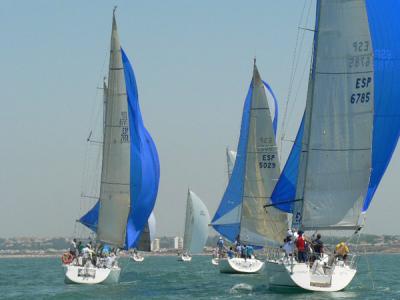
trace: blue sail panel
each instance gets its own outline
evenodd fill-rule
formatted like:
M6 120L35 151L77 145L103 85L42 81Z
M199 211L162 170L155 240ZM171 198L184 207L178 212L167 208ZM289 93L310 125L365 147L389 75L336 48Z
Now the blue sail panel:
M364 201L363 211L367 210L389 163L398 141L400 132L400 84L398 83L400 71L400 21L399 17L400 7L400 2L396 0L367 0L366 5L374 55L374 119L372 149L372 171L368 191Z
M97 232L98 219L100 206L100 201L97 201L95 205L83 216L79 219L79 222L87 227L94 232Z
M220 234L232 242L235 240L239 233L240 229L240 223L235 223L233 224L213 225L213 228Z
M126 228L126 248L134 248L138 242L142 232L154 207L158 191L160 172L160 168L158 155L156 147L149 133L144 126L140 110L136 81L134 73L128 58L121 47L122 58L128 102L129 129L131 145L130 154L130 195L131 205Z
M284 168L277 183L271 196L271 203L277 208L285 212L289 213L293 213L293 204L295 200L296 194L296 187L299 170L299 166L302 147L302 143L304 128L304 114L294 143Z
M235 163L230 180L224 194L219 206L212 221L212 222L214 229L229 240L233 242L239 233L240 226L232 226L231 224L221 225L222 224L214 225L213 223L240 205L241 205L244 188L244 177L246 165L247 147L250 119L250 113L252 94L252 85L251 83L245 101L243 111L241 127L239 140L237 150L237 154ZM236 220L239 224L240 219ZM227 229L223 229L225 225Z
M273 123L273 128L275 136L276 138L277 133L278 115L278 102L276 97L272 89L269 84L265 81L262 82L272 96L274 103L274 115L272 125Z

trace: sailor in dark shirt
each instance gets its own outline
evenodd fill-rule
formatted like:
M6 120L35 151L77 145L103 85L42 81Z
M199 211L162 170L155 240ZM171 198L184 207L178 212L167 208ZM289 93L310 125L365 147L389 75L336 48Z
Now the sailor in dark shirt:
M320 258L322 256L323 252L323 242L321 240L321 235L319 234L318 233L316 239L312 241L313 248L316 258Z

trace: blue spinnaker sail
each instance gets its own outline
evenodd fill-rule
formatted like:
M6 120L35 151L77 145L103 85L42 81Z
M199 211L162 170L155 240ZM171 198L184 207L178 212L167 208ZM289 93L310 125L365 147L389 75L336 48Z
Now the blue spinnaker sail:
M100 205L100 201L97 201L95 205L83 216L79 219L79 222L87 227L91 230L95 232L97 231L98 220Z
M375 0L367 0L366 5L374 55L374 119L372 149L372 171L368 191L364 201L363 211L366 211L389 163L398 141L400 132L400 86L399 82L400 66L400 21L399 17L400 7L400 2L396 0L387 0L383 1Z
M156 147L149 133L143 123L138 100L138 92L134 73L128 58L123 50L121 49L128 103L129 129L131 145L130 156L130 191L131 205L127 223L126 234L126 248L131 248L135 247L145 226L154 207L158 191L160 172L159 160Z
M229 240L234 241L238 235L240 230L240 212L243 192L244 190L244 178L246 165L247 145L248 141L250 112L252 95L252 84L250 84L244 105L242 119L240 134L237 150L237 154L235 163L230 180L219 206L212 221L212 225L214 229ZM218 225L218 221L235 209L238 209L238 213L234 214L238 218L230 218L231 222L222 222Z
M285 212L289 213L293 213L293 204L295 200L296 194L296 189L297 181L299 170L299 166L302 147L302 143L304 128L304 114L295 139L295 140L288 158L286 162L285 166L282 172L271 196L271 202L273 206Z
M121 49L123 63L128 105L130 142L130 211L128 217L126 228L126 249L137 247L141 234L147 223L150 215L154 207L158 191L160 173L160 169L158 155L156 147L149 133L144 126L139 106L136 82L133 70L129 61L123 50ZM99 214L100 202L97 202L95 206L79 220L84 225L96 232L97 228Z
M275 136L276 138L277 134L278 114L278 104L277 99L272 89L269 84L265 81L262 82L272 96L274 103L274 113L273 120L272 125L273 123L273 128Z

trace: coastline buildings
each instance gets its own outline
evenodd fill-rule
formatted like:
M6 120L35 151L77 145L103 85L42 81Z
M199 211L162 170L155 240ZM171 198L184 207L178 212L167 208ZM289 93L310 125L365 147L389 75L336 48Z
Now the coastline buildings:
M156 252L160 251L160 240L159 238L155 238L151 243L151 251Z
M183 238L181 237L175 237L174 240L174 249L183 249Z

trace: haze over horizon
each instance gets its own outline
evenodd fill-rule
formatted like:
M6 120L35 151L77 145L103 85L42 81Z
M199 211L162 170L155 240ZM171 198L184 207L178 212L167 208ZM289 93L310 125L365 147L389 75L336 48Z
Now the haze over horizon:
M187 190L188 186L203 200L213 216L227 184L225 147L236 149L244 100L251 78L254 56L261 75L272 87L279 101L280 113L280 127L289 93L290 99L285 139L293 140L304 109L311 49L312 32L297 27L314 28L314 1L255 1L244 6L242 1L219 1L187 2L175 1L116 1L118 29L122 45L133 65L139 89L139 100L145 124L157 145L161 167L161 180L155 212L157 220L157 236L183 234ZM1 163L0 180L0 237L25 236L46 237L74 235L75 219L94 202L81 203L80 196L84 189L82 185L86 153L86 138L98 119L102 103L101 91L102 79L107 73L113 3L106 1L87 2L73 1L21 1L5 2L0 13L1 30L5 47L0 58L3 108L0 112ZM398 226L395 222L400 206L395 190L400 168L400 150L397 148L367 214L367 222L363 233L384 234L398 234ZM283 163L291 146L291 142L283 142ZM297 39L297 55L292 64ZM296 74L291 85L293 69Z

